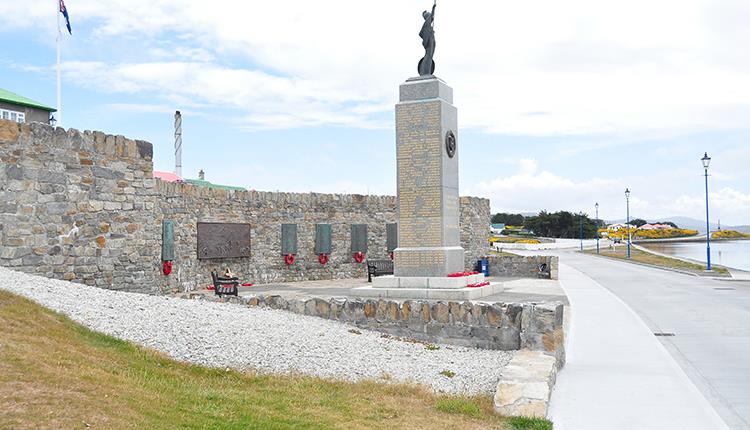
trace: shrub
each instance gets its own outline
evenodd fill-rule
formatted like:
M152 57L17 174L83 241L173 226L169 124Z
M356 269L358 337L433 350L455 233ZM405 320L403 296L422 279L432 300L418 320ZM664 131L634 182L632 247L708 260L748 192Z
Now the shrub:
M712 233L711 237L714 239L733 239L750 238L750 234L748 234L732 230L721 230L716 232Z
M647 230L643 230L639 229L635 231L634 235L639 238L650 239L657 239L672 238L694 236L698 234L698 230L682 229L677 229L671 228L669 229Z

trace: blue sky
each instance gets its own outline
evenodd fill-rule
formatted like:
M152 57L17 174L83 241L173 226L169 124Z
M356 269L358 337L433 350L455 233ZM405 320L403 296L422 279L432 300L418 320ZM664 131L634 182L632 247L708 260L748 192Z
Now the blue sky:
M615 5L589 0L573 2L445 1L437 5L437 75L454 87L460 130L461 193L489 197L494 211L580 210L590 213L598 200L603 218L622 218L625 187L633 189L633 214L649 218L679 215L703 217L703 186L699 159L706 150L712 155L712 212L726 224L750 224L750 103L749 4L735 0L636 1ZM430 2L411 0L302 2L135 0L67 0L74 35L63 35L63 118L65 127L98 130L153 142L156 170L173 170L173 110L184 112L184 176L193 177L203 168L209 180L265 190L395 194L395 146L392 115L399 84L416 73L416 62L420 57L420 13ZM55 106L55 1L1 1L0 29L4 42L0 52L0 87Z

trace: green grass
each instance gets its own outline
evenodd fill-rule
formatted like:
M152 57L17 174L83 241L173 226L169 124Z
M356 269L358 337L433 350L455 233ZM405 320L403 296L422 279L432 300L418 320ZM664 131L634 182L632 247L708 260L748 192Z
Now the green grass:
M631 261L661 267L680 270L703 275L705 272L705 265L662 256L643 251L632 247L631 252ZM607 257L627 260L627 245L621 245L614 249L608 248L601 248L600 255ZM729 272L726 268L714 266L714 272L719 275L724 276L729 276ZM586 253L596 255L596 249L583 251Z
M437 400L435 407L438 410L446 413L464 415L471 417L477 417L482 415L482 408L474 401L470 399L458 398L442 398Z
M553 426L551 422L545 420L534 418L516 417L509 420L514 429L519 430L552 430Z
M25 429L49 428L166 429L300 429L485 428L506 430L548 428L544 427L519 427L516 421L494 414L491 396L467 398L436 395L423 388L375 381L348 383L301 376L264 375L204 367L177 362L156 352L89 330L61 315L45 309L23 298L0 291L0 428Z

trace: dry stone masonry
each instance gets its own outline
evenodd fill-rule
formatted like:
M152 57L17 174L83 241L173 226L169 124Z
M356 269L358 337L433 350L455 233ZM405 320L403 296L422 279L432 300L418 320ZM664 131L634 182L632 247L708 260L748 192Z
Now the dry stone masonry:
M236 303L252 307L265 307L347 323L363 328L427 342L450 344L485 349L509 351L523 349L542 352L556 358L561 364L564 360L563 333L563 304L558 302L538 303L489 303L465 301L441 301L368 299L350 298L291 298L270 294L223 298L211 295L195 294L184 294L184 298Z
M209 270L229 268L245 280L259 283L264 282L365 277L365 266L354 262L351 253L351 224L367 224L367 257L388 258L386 247L386 225L396 222L396 197L376 196L284 193L220 190L164 182L153 178L152 147L151 143L88 131L66 130L38 123L18 124L0 119L0 264L25 272L107 288L150 293L191 290L209 284ZM197 222L249 223L251 227L251 254L248 259L197 260ZM488 252L489 200L464 197L460 199L461 242L466 251L464 261L467 269ZM321 265L314 251L315 227L318 223L330 223L332 231L332 251L328 265ZM168 277L162 274L162 224L164 220L174 221L174 270ZM281 225L297 224L298 252L295 264L286 266L281 251Z

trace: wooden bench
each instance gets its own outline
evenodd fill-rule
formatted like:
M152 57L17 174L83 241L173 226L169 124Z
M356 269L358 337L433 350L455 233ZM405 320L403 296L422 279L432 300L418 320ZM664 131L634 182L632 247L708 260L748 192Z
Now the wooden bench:
M239 282L238 278L229 278L221 277L217 275L216 271L212 271L211 274L214 287L215 294L219 296L226 295L231 295L238 296L238 290Z
M372 282L372 277L376 276L374 277L385 275L394 275L394 265L392 260L367 260L368 276L368 282Z

